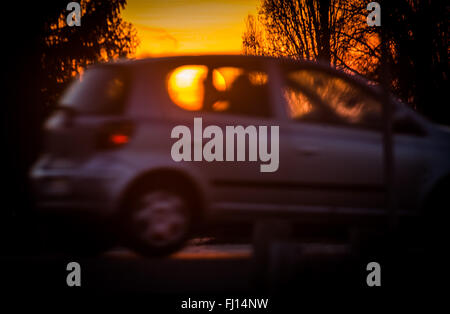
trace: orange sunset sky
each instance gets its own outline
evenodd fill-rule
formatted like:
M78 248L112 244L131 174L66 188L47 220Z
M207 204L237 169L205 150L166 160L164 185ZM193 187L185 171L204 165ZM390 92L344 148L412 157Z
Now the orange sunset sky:
M136 53L137 57L160 55L183 54L228 53L240 53L242 46L242 35L245 28L245 19L248 14L256 14L257 10L258 0L146 0L128 0L125 8L122 12L123 19L134 24L137 30L140 43Z

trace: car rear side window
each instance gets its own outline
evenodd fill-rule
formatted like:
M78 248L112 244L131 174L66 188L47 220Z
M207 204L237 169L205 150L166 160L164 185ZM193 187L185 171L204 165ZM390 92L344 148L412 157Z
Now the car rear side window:
M62 96L60 100L60 106L70 108L77 112L89 114L104 114L111 115L123 113L127 86L127 82L125 72L118 69L112 68L96 68L88 70L74 82L70 86Z
M263 117L269 117L272 115L268 87L268 74L264 71L232 66L225 66L209 67L205 65L183 65L174 69L168 74L167 83L167 90L170 98L173 103L184 110L191 111L213 112L240 115Z

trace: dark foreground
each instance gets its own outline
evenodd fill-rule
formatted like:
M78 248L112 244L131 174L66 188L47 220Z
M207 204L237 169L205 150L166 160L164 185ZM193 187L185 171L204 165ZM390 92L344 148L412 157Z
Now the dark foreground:
M282 242L272 244L266 256L254 252L252 244L217 244L197 240L180 252L168 258L143 258L125 249L117 248L94 257L76 257L58 254L25 255L1 257L3 287L7 295L24 300L37 296L41 301L66 300L79 302L87 297L99 300L120 301L131 299L147 303L150 309L159 308L158 312L208 312L208 309L182 309L182 303L187 300L214 300L222 305L228 299L268 298L268 309L238 309L247 312L271 312L276 309L301 308L306 303L338 296L351 303L362 295L372 302L381 298L398 298L403 294L424 295L434 289L442 279L444 268L439 268L441 262L427 258L424 251L418 248L400 249L372 249L370 253L360 251L356 254L351 245L344 243L316 243ZM67 287L66 278L69 273L66 269L68 263L75 261L81 265L81 287ZM381 286L369 287L366 280L369 273L366 269L367 264L374 261L381 265ZM223 306L214 308L214 312L231 311ZM313 306L319 307L331 305L320 301Z

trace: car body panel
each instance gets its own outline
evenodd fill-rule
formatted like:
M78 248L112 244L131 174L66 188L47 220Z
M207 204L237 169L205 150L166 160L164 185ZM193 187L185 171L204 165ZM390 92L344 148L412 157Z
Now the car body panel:
M47 124L48 138L55 141L31 170L31 178L36 188L38 204L41 209L50 208L87 207L86 213L97 211L109 215L116 215L128 188L143 175L165 170L186 175L198 188L207 214L229 212L235 218L241 213L249 213L252 220L259 217L256 213L293 216L302 219L309 215L320 217L315 223L323 222L331 217L381 216L385 214L385 189L383 173L383 133L379 131L295 122L289 119L281 89L283 83L279 67L302 66L346 75L321 64L263 57L225 56L190 56L131 61L107 66L126 68L130 75L130 86L123 114L116 116L75 116L69 126L57 121L63 119L54 115ZM167 93L167 74L171 69L184 64L228 65L262 67L269 73L270 102L274 115L270 118L245 117L224 114L186 111L173 104ZM216 162L172 161L171 148L176 139L171 139L171 130L178 125L185 125L191 128L195 117L202 117L204 126L217 125L223 130L228 125L280 126L280 162L278 172L264 173L259 171L261 162ZM396 104L397 111L405 110L427 134L394 134L395 175L395 204L400 215L417 214L436 183L450 174L450 135L401 104ZM95 148L95 133L105 122L129 120L135 125L129 142L119 149L99 151ZM375 95L380 92L361 79L351 77L358 84L363 85Z

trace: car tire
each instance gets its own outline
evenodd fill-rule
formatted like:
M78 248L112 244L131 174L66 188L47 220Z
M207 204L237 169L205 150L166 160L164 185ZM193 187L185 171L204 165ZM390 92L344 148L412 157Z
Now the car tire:
M147 182L136 189L129 199L126 203L125 226L125 245L144 256L165 256L175 252L184 246L191 232L191 228L193 219L192 210L192 203L187 192L172 183L167 182L149 183Z

